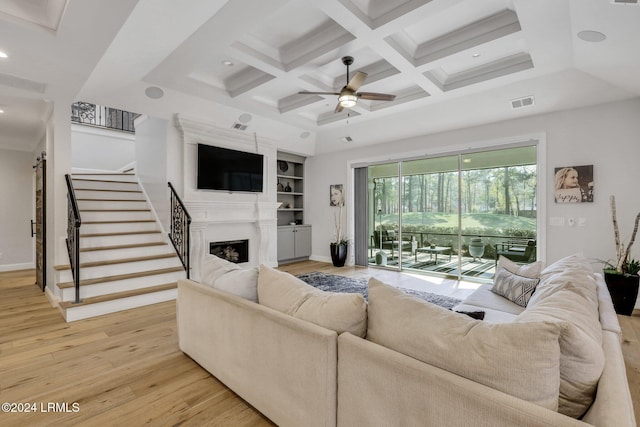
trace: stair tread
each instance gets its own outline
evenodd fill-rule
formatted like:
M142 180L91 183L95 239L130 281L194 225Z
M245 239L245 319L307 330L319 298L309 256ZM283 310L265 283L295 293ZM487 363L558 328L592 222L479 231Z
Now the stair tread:
M98 278L81 280L80 282L80 286L84 286L109 282L112 281L123 280L133 278L143 277L173 272L184 271L184 269L181 265L180 267L173 267L161 269L143 271L134 273L123 274ZM58 288L62 289L75 287L74 281L68 282L58 283Z
M152 219L147 219L143 220L125 220L91 221L83 221L82 223L83 225L96 224L119 224L140 223L155 223L156 221Z
M150 212L150 209L80 209L80 212Z
M91 304L115 300L124 298L156 292L173 289L177 288L177 282L173 282L171 283L144 288L126 291L99 296L86 298L79 303L76 304L72 301L64 301L60 302L60 307L67 309L74 307Z
M127 184L138 185L138 183L134 181L130 181L112 180L91 179L82 178L73 178L73 181L86 182L97 182L112 183Z
M146 203L146 200L142 199L109 199L99 198L101 199L95 198L78 198L75 200L80 201L92 201L113 202L129 202Z
M98 237L119 236L128 235L151 234L156 234L162 232L159 230L150 230L146 231L123 232L103 233L98 233L80 234L80 238L93 237Z
M154 255L135 257L117 259L113 260L99 261L88 262L84 263L80 263L80 268L111 265L154 260L158 259L177 258L177 255L174 251L173 253L169 252L169 253ZM66 270L70 270L70 265L61 265L55 266L55 270L59 271Z
M112 250L127 249L141 247L155 246L164 245L168 245L168 242L149 242L147 243L142 243L119 245L113 245L97 247L87 248L81 248L79 252L87 252L105 250Z
M107 189L79 188L74 188L74 191L94 191L113 192L134 193L142 193L142 191L140 190L127 190L111 189Z

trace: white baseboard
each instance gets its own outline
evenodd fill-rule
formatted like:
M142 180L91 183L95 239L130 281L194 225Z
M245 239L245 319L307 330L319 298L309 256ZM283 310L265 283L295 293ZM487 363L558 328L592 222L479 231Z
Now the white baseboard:
M32 262L28 262L30 263L12 264L0 265L0 272L14 271L21 270L35 269L35 264Z

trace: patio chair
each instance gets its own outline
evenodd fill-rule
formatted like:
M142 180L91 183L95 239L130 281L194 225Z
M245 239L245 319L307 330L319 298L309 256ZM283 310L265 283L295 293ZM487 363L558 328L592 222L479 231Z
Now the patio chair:
M382 242L380 239L380 230L374 230L373 241L374 239L374 249L383 249L391 250L391 257L393 258L396 250L400 250L400 241L396 239L396 235L394 230L382 230ZM403 251L408 248L409 251L411 248L411 241L402 241L401 247Z
M536 240L517 239L519 240L511 240L495 244L495 260L496 266L500 255L501 255L515 262L529 263L535 261L536 255Z

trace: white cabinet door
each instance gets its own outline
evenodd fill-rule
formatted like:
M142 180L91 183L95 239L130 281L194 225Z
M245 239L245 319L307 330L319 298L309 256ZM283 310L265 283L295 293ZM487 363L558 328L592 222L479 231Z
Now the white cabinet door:
M295 258L295 240L294 242L295 233L293 232L295 227L291 226L292 227L278 227L277 256L278 260L283 260Z
M296 226L294 239L295 243L295 257L309 257L311 254L311 226L310 225L306 226Z

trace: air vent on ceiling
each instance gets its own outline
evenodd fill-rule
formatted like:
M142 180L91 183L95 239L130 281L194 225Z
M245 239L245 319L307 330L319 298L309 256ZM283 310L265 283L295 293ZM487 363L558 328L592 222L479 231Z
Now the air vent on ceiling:
M341 138L342 141L346 143L351 143L353 141L352 137L348 136L344 136L346 137Z
M639 1L640 0L611 0L611 3L614 4L634 5L636 5L640 4Z
M528 96L520 98L511 100L511 106L513 109L517 109L534 105L534 100L533 96Z
M233 129L242 130L240 131L245 131L248 127L248 125L242 123L236 122L234 122L232 126Z

